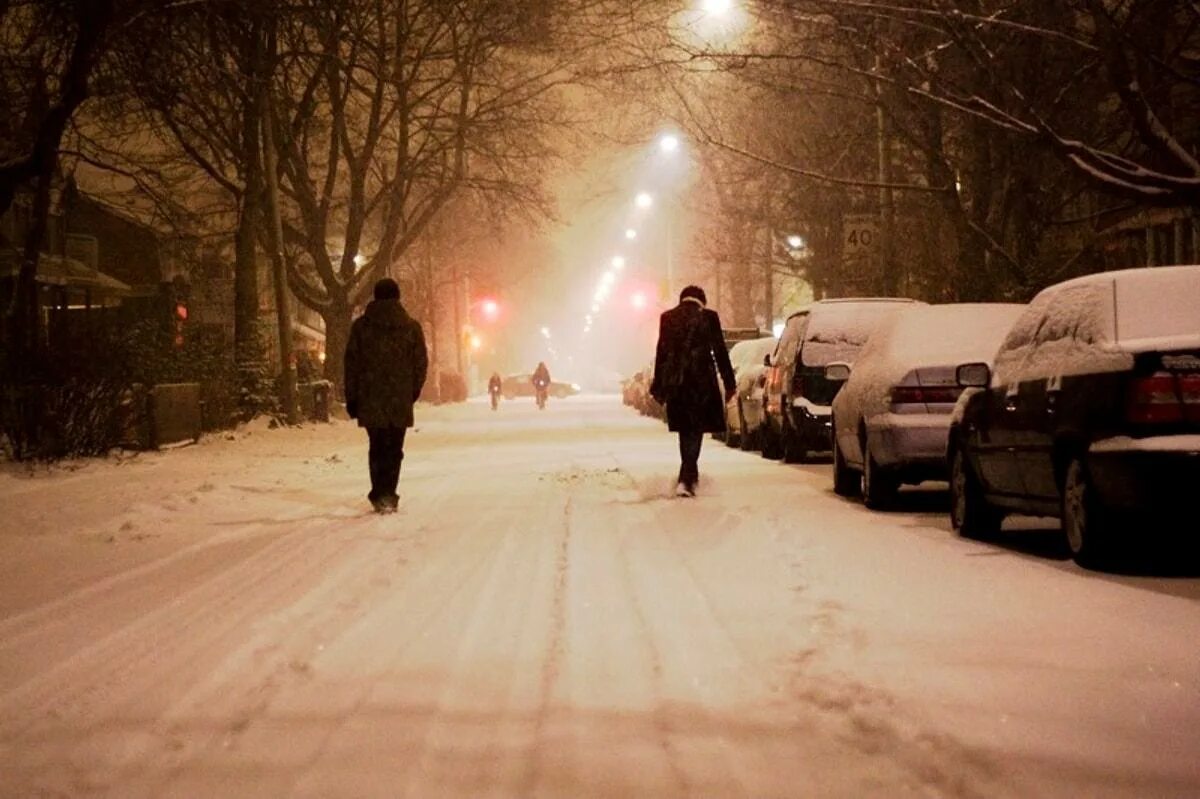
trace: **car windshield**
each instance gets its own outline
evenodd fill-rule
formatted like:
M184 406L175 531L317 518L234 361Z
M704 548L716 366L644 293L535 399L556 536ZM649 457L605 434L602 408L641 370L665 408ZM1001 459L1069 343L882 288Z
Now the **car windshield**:
M812 313L801 352L801 362L805 367L822 367L834 362L852 362L870 335L880 324L911 305L897 302L865 302L861 303L830 304Z
M1161 268L1138 274L1121 275L1116 281L1117 333L1121 344L1136 349L1161 347L1192 347L1200 344L1200 268Z

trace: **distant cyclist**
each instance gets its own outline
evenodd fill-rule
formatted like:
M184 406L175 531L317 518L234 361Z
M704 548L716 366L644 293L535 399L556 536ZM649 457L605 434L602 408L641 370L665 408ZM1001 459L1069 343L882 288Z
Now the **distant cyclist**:
M488 383L488 390L490 397L492 410L496 410L498 406L498 402L502 389L502 380L499 373L493 372Z
M532 381L535 393L536 401L539 409L544 409L551 380L548 369L544 362L539 363L532 376Z

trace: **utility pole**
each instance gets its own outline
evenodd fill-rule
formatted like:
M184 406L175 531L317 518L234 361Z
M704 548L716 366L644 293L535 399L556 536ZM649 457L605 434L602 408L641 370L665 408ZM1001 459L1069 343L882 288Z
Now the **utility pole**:
M877 80L875 84L878 157L878 171L881 239L880 246L880 274L882 293L886 296L897 296L900 291L900 281L897 272L895 245L895 213L894 192L892 188L892 151L889 124L883 101L884 91L883 83ZM882 59L877 55L876 60L877 75L882 73Z

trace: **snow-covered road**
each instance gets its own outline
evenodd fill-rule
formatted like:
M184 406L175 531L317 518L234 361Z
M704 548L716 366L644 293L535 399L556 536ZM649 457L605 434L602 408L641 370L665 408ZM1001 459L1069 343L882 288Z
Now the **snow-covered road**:
M382 517L366 512L365 434L346 422L281 431L259 427L175 451L0 476L0 796L819 797L1179 797L1200 795L1200 577L1098 575L1075 568L1034 523L995 547L956 539L937 491L905 494L901 511L878 515L832 495L827 465L784 466L707 441L701 463L701 495L692 501L668 497L677 456L666 430L607 397L574 397L537 412L531 402L419 409L401 481L401 513Z

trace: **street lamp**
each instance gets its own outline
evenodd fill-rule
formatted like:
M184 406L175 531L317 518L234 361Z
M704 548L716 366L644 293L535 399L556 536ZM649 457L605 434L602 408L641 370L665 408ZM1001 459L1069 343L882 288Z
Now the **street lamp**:
M672 154L679 149L680 143L678 136L671 134L665 134L659 138L659 147L662 152L668 155Z
M643 191L637 194L635 198L635 203L639 208L646 209L650 208L653 204L653 198L651 194Z
M617 270L621 270L625 268L626 262L625 257L618 255L613 257L611 263L613 268Z
M803 248L805 242L802 236L796 234L788 235L786 241L790 249L797 250Z
M625 232L625 238L631 241L636 239L638 234L636 230L632 228L628 228Z
M726 15L732 10L733 6L732 0L702 0L701 7L705 14L718 17Z

